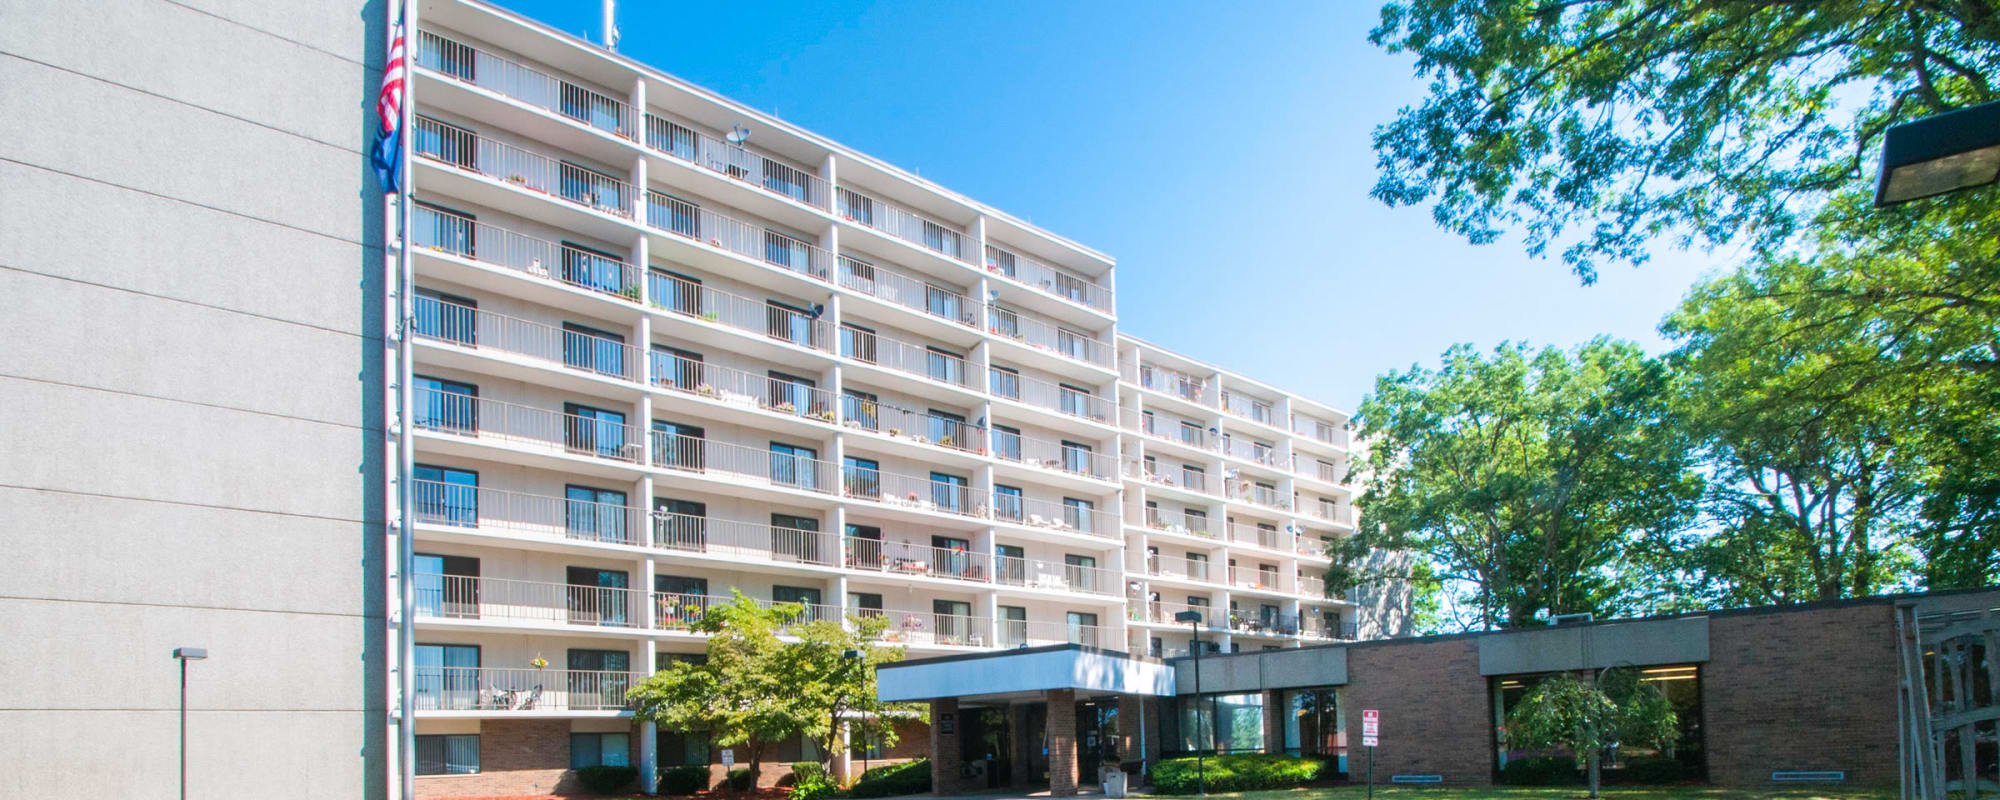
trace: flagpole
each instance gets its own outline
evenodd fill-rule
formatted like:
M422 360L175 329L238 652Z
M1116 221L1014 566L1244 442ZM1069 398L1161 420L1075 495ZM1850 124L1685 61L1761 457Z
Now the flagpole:
M397 447L399 632L398 645L400 716L398 734L399 800L415 799L415 776L414 574L415 560L412 524L414 517L413 369L414 271L411 263L413 210L412 206L414 138L414 49L417 43L414 0L401 0L401 32L403 40L403 72L398 128L398 191L399 241L397 297L398 395ZM390 37L393 43L398 28L392 24Z

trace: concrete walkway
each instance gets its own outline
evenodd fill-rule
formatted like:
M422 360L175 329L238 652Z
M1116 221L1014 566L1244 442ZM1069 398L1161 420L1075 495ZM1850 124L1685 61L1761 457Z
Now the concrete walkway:
M1026 800L1030 798L1051 798L1050 790L1044 789L1026 793L1012 790L1001 790L985 793L964 793L946 796L927 794L907 795L894 798L885 798L885 800ZM1104 797L1100 786L1081 786L1075 797Z

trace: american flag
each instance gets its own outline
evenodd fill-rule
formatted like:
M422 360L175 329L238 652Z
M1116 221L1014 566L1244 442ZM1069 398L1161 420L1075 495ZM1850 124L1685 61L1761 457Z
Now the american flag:
M406 71L404 24L399 20L394 29L384 68L382 87L377 102L379 126L373 149L372 162L385 193L399 193L401 186L401 123Z

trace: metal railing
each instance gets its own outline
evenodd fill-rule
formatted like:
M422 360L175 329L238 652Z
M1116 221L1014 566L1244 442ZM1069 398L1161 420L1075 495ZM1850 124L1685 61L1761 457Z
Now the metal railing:
M702 622L713 609L733 603L732 597L662 592L652 592L654 628L664 630L688 630ZM779 601L757 598L752 600L758 608L771 609L781 605L797 606L797 613L782 626L781 630L797 625L818 621L841 621L843 617L840 607L834 605Z
M977 328L984 304L967 296L962 290L913 277L884 266L846 256L839 256L839 286L968 327Z
M1133 621L1172 625L1179 625L1185 627L1186 623L1179 622L1174 618L1177 614L1191 610L1202 614L1202 628L1208 630L1225 630L1227 625L1226 615L1218 613L1213 606L1166 602L1150 600L1141 601L1135 600L1128 608L1128 619Z
M1295 414L1291 428L1295 434L1308 437L1327 444L1338 446L1346 446L1346 438L1341 425Z
M1269 591L1281 591L1282 572L1260 569L1256 567L1239 565L1228 567L1229 583L1234 586Z
M1319 599L1327 599L1326 587L1324 578L1300 574L1297 578L1298 586L1297 593L1301 596Z
M1232 436L1223 438L1222 452L1231 457L1254 463L1282 469L1282 461L1274 444Z
M624 462L638 462L640 443L636 427L620 422L419 387L415 389L416 412L412 424L419 430L538 445L565 452Z
M635 118L628 104L605 94L427 31L419 31L416 59L417 65L626 139L636 138Z
M639 627L642 623L641 592L635 589L430 573L414 574L414 600L419 618L525 621L599 627Z
M952 385L970 386L967 361L964 356L933 348L923 347L887 337L850 325L843 325L839 331L840 355L862 362Z
M653 270L647 274L648 301L654 308L826 352L833 352L834 339L832 323L791 308L707 287L695 281Z
M1292 549L1288 541L1292 537L1277 528L1245 523L1232 523L1227 526L1232 541L1272 550L1288 551Z
M1227 413L1261 423L1274 426L1278 424L1275 417L1275 405L1271 402L1235 393L1224 391L1222 395L1222 409Z
M1334 501L1322 498L1312 503L1302 503L1301 512L1308 516L1341 525L1353 525L1352 510L1350 505L1345 507Z
M1003 620L1002 625L1006 627L1002 632L1003 647L1032 646L1051 644L1076 644L1096 648L1106 647L1112 643L1112 630L1109 625L1071 624L1065 621L1031 620Z
M1139 368L1138 383L1143 387L1182 398L1191 402L1207 405L1202 397L1206 384L1206 380L1176 370L1149 364L1141 364Z
M562 497L535 495L440 481L417 480L412 483L415 494L415 520L419 524L472 529L476 528L506 530L552 538L630 545L640 544L639 535L643 510L631 506Z
M430 296L419 295L414 298L415 318L413 332L417 337L433 341L510 353L582 371L623 380L637 380L636 349L620 341L584 332L506 316Z
M1115 352L1111 345L1099 340L1089 333L1060 326L1029 312L997 306L989 306L987 310L987 330L996 336L1011 339L1024 345L1051 352L1080 362L1107 367L1115 366Z
M837 535L819 531L669 512L655 511L652 515L652 542L654 547L677 552L709 554L736 560L831 566L836 564L839 544Z
M1231 500L1245 501L1255 505L1282 510L1291 510L1291 499L1275 487L1254 484L1242 481L1230 481L1228 496Z
M414 667L416 687L413 702L415 711L612 711L626 709L625 693L644 675L627 672L550 669L487 668L419 665Z
M992 582L991 557L985 553L955 548L940 548L906 542L887 542L877 539L848 536L844 538L845 566L851 569L874 571L900 575L935 577L978 582Z
M987 645L990 618L978 616L897 610L864 610L856 611L856 616L872 616L886 618L889 623L883 634L883 641L901 645L934 646L983 647Z
M1104 480L1115 480L1117 476L1115 457L1078 443L1047 440L994 428L991 441L993 455L1002 459L1045 469Z
M1215 583L1216 570L1209 561L1153 555L1149 554L1147 561L1147 570L1150 575L1206 583Z
M1103 423L1109 420L1114 408L1110 399L1093 394L1086 389L1050 382L994 366L989 372L989 393L995 396L1081 418Z
M1116 595L1124 589L1116 573L1111 569L1035 559L1002 556L995 558L995 584L1105 595Z
M1218 433L1202 425L1184 425L1182 419L1171 417L1163 418L1133 409L1125 408L1120 410L1120 419L1124 428L1156 439L1178 443L1192 448L1218 452L1221 448L1221 439Z
M829 208L830 192L826 181L808 170L778 161L746 147L729 143L668 119L647 112L645 146L649 149L734 179L750 183L770 193L822 210Z
M438 162L570 202L594 210L628 219L632 217L633 188L628 183L588 168L562 161L484 137L465 129L423 117L417 117L415 127L414 153Z
M1110 311L1115 307L1111 290L1068 271L1047 264L1031 257L990 244L986 248L986 266L989 272L1007 277L1019 283L1097 310Z
M1321 618L1308 615L1303 618L1300 633L1304 637L1329 640L1354 640L1358 638L1358 623L1343 622L1339 623L1330 623Z
M656 230L693 240L766 264L802 274L823 281L830 280L834 259L828 252L800 238L763 226L731 218L682 199L656 191L647 190L646 224Z
M995 494L993 508L993 519L1033 527L1047 528L1088 534L1110 538L1121 538L1119 513L1111 510L1013 495Z
M1171 514L1160 511L1157 507L1147 507L1144 516L1147 527L1168 532L1214 539L1219 537L1214 527L1206 516L1186 513Z
M872 229L964 263L973 263L970 239L954 226L928 218L909 209L847 187L835 187L835 214L854 224Z
M833 420L833 395L828 391L793 378L753 373L684 357L668 351L656 350L650 354L653 385L673 391L712 399L740 406L829 422Z
M654 467L670 470L703 473L725 473L744 477L773 486L822 493L833 493L835 471L833 463L821 459L662 431L651 431Z
M1332 554L1329 542L1301 534L1295 537L1295 551L1300 555L1315 558L1330 558Z
M1261 610L1253 611L1242 609L1231 609L1226 616L1226 623L1229 630L1248 634L1278 636L1299 636L1301 631L1301 620L1297 615L1281 613L1267 613Z
M587 290L636 301L639 295L638 270L615 257L521 234L460 215L419 205L414 208L412 242L415 247L517 271L541 278L555 280Z
M1335 464L1321 460L1313 460L1313 469L1309 474L1301 468L1296 471L1324 482L1338 484L1343 482L1344 478L1340 471L1339 467Z
M979 502L969 483L956 483L936 480L929 477L907 475L848 464L842 469L842 484L845 497L928 511L974 517L986 517L986 506Z
M966 452L984 453L986 445L986 428L957 419L848 395L841 400L841 419L846 426L885 434L889 436Z
M1169 487L1179 488L1198 493L1212 495L1216 494L1211 487L1212 482L1206 472L1182 469L1173 469L1171 464L1164 473L1158 473L1148 470L1144 462L1126 462L1124 469L1125 476Z

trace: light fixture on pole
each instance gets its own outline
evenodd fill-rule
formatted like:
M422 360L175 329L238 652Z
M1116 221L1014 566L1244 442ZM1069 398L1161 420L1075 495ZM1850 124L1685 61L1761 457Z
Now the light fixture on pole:
M1890 127L1884 134L1881 164L1876 187L1875 207L1882 207L1966 189L1979 187L2000 181L2000 100L1927 117Z
M180 797L185 800L187 795L187 663L192 660L205 660L208 656L205 648L182 647L172 650L172 656L179 662L180 674L179 731L180 779Z
M1191 609L1176 613L1174 618L1175 622L1189 622L1191 627L1191 641L1190 648L1193 654L1194 672L1194 701L1198 710L1201 696L1200 677L1200 654L1199 627L1203 618L1201 612ZM1205 772L1204 749L1197 747L1197 764L1198 796L1206 796L1205 787ZM1200 717L1198 712L1196 728L1200 727ZM1211 736L1210 746L1214 742Z

